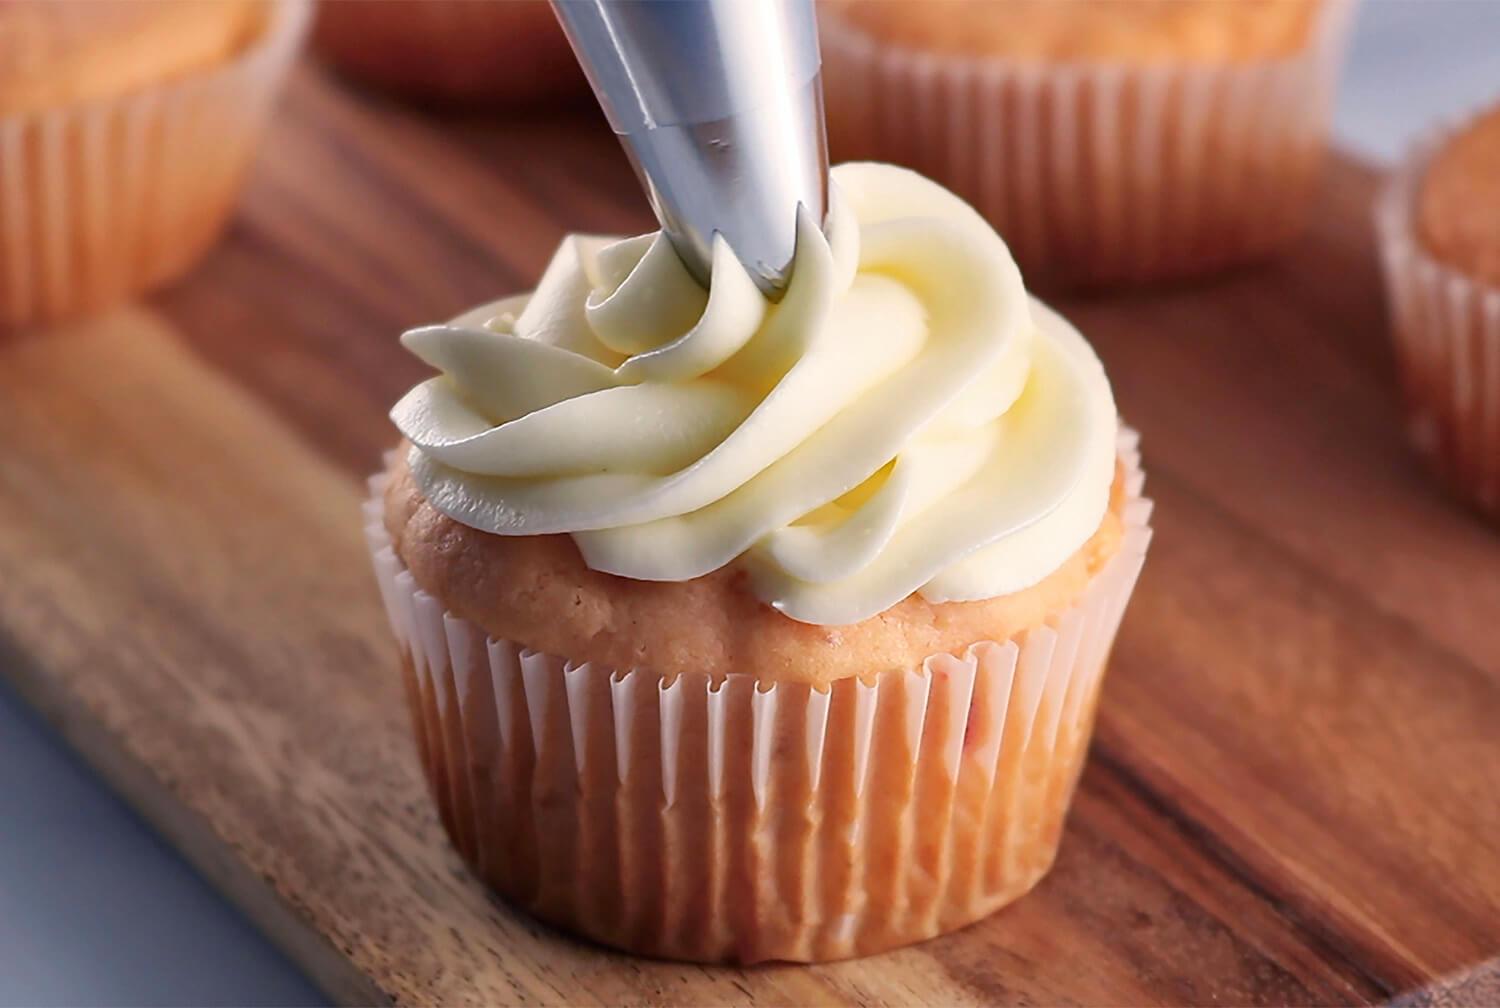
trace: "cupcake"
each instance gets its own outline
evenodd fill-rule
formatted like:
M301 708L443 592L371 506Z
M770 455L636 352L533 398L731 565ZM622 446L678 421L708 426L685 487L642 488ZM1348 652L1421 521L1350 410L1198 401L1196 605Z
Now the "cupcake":
M0 5L0 326L46 320L102 306L177 277L199 258L222 228L307 18L306 0L198 0L189 3L166 0L10 0Z
M1192 275L1264 256L1301 228L1323 151L1353 0L824 0L819 5L830 150L837 158L879 158L911 166L955 189L998 226L1031 282L1049 286L1089 287Z
M320 3L313 44L328 61L351 76L416 98L520 105L574 98L587 93L583 74L547 0L336 0Z
M405 439L373 486L365 517L378 578L400 648L421 757L447 832L469 865L504 899L568 930L635 953L699 961L823 960L866 954L960 928L1021 896L1049 869L1089 741L1104 663L1146 551L1149 509L1133 433L1120 427L1109 384L1090 346L1065 320L1028 296L1003 242L977 212L933 182L889 164L847 164L833 170L826 235L804 213L791 282L781 302L768 305L721 238L705 293L663 237L565 239L534 293L485 304L449 323L406 332L403 343L441 373L404 396L391 415Z
M1500 520L1500 106L1495 106L1456 131L1445 131L1420 143L1391 176L1377 200L1376 221L1387 293L1391 304L1398 370L1404 389L1409 437L1440 476L1492 519Z

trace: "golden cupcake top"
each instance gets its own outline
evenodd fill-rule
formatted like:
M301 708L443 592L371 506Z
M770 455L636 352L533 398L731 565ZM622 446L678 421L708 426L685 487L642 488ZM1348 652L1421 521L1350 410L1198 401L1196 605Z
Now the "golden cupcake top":
M1416 231L1423 248L1437 260L1493 286L1500 287L1500 104L1475 119L1446 143L1427 168L1418 193L1416 208Z
M1201 63L1249 62L1288 56L1302 49L1315 28L1322 0L823 0L824 11L873 37L919 51L1042 62Z
M11 115L126 94L228 61L255 39L265 25L267 4L253 0L5 0L0 3L0 115Z
M502 104L555 99L588 92L586 81L557 19L546 0L339 0L320 4L312 42L324 57L346 73L413 96Z

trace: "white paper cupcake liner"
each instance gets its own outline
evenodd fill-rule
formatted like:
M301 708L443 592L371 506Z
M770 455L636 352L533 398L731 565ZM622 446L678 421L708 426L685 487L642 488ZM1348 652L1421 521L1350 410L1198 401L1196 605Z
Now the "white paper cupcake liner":
M1102 670L1150 540L1149 515L1135 432L1124 432L1119 446L1129 493L1122 545L1076 603L1014 640L976 642L961 656L934 654L918 668L838 681L824 691L798 683L757 684L752 676L712 671L666 680L644 669L619 670L530 651L449 613L405 571L383 526L384 475L374 477L363 517L381 591L398 642L422 760L446 830L465 859L503 898L576 933L637 953L699 961L825 960L858 955L930 937L977 920L1030 889L1052 864L1068 804L1087 752Z
M48 320L102 306L177 276L199 258L223 227L267 119L271 105L307 27L311 0L275 0L262 35L243 52L220 66L112 99L82 102L46 111L0 116L0 326Z
M1375 219L1385 285L1391 310L1398 371L1403 388L1409 439L1443 479L1478 505L1489 516L1500 521L1500 290L1433 259L1422 245L1415 231L1417 199L1427 166L1455 129L1444 129L1421 140L1388 179L1376 200Z
M836 9L823 5L820 20L830 150L836 159L876 159L904 164L949 186L993 221L1033 285L1090 286L1197 274L1265 255L1302 227L1323 153L1354 0L1327 0L1304 51L1288 58L1230 65L1039 64L915 51L869 37L841 20Z

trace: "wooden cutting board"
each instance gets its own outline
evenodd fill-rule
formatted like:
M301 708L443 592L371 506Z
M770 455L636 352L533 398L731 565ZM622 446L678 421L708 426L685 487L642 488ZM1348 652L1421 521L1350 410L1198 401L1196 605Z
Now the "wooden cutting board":
M385 410L425 370L396 345L397 331L527 285L565 232L644 230L651 220L617 144L600 122L439 118L369 97L302 69L226 240L185 283L144 303L64 327L0 338L0 671L76 747L334 996L347 1002L621 1004L1371 1003L1406 994L1411 1003L1495 1003L1500 911L1500 536L1443 496L1404 448L1368 223L1372 176L1344 158L1331 162L1311 232L1278 262L1193 287L1061 305L1100 348L1127 418L1141 428L1158 534L1107 680L1098 734L1054 872L1020 904L958 934L862 962L733 970L640 961L571 941L490 901L447 847L419 775L389 638L360 538L362 482L393 438ZM1479 966L1476 973L1412 995L1439 976Z

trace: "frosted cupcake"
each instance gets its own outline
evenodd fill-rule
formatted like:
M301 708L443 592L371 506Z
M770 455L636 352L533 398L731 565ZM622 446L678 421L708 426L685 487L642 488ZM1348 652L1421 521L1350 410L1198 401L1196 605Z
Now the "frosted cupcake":
M0 4L0 326L51 319L99 307L175 278L194 263L218 235L228 215L274 99L304 29L308 11L307 0L224 0L104 2L100 0L10 0Z
M837 158L876 158L906 164L952 187L996 223L1033 284L1085 286L1156 279L1206 272L1265 255L1300 230L1322 156L1352 0L822 0L820 14L830 149Z
M1406 400L1409 437L1441 477L1494 520L1500 520L1500 105L1477 116L1457 131L1444 131L1420 143L1392 175L1377 202L1377 224L1400 373Z
M392 411L405 440L367 504L368 537L402 659L423 762L449 835L476 872L505 899L576 933L637 953L704 961L819 960L858 955L930 937L974 921L1028 891L1050 867L1089 740L1101 674L1150 537L1134 435L1121 429L1108 382L1088 343L1063 319L1029 297L1003 242L975 211L936 184L888 164L846 164L834 170L827 233L801 220L793 278L782 302L769 305L721 241L705 294L662 237L566 239L535 292L483 306L447 324L407 332L404 344L442 374L416 387Z

